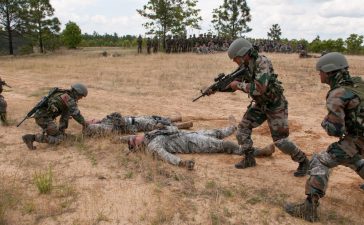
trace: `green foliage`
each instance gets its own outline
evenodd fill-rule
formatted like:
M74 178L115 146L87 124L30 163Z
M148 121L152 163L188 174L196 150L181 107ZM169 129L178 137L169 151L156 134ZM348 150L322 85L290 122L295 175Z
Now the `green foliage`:
M165 44L165 38L167 33L170 32L173 34L184 34L188 28L200 29L198 22L203 19L199 16L200 9L196 9L197 0L149 0L147 4L142 7L144 8L136 10L140 15L150 20L142 25L147 29L149 34L156 34L162 36L163 42Z
M75 49L80 43L82 39L81 30L77 24L75 22L69 21L66 25L66 26L63 32L62 33L62 40L65 45L69 48L71 48Z
M43 172L36 172L33 177L33 180L40 194L46 194L50 193L52 189L53 179L53 174L51 169L49 166L49 168L47 171Z
M6 31L6 37L8 41L8 45L9 53L11 56L14 52L13 43L13 36L15 32L21 33L23 29L25 22L25 17L24 16L26 8L26 2L22 0L0 0L0 30L5 31Z
M245 0L224 0L223 4L217 8L213 10L213 16L212 23L219 36L226 36L234 38L241 36L242 33L246 33L253 30L246 24L251 21L250 9L247 4Z
M363 44L363 35L351 34L345 41L347 49L347 52L351 54L356 54L360 53L363 48L361 45Z
M269 32L267 33L268 39L271 39L275 41L279 41L281 38L281 34L282 34L280 26L277 24L273 24L272 27L271 27Z
M29 0L28 3L27 26L28 31L31 35L31 37L35 39L38 43L40 48L40 52L43 53L45 48L44 43L44 39L50 39L54 38L56 34L60 31L60 22L57 17L52 17L54 14L54 9L48 0Z

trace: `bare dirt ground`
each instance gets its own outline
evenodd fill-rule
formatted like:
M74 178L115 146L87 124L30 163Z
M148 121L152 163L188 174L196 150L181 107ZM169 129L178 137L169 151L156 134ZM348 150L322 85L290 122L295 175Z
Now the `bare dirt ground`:
M242 157L227 155L181 155L185 159L196 159L196 168L192 172L166 164L143 153L129 154L126 145L110 143L110 138L92 140L82 138L80 125L71 120L68 132L76 137L54 147L43 144L38 145L37 151L28 151L21 139L22 134L39 132L38 128L32 119L28 120L19 128L14 127L35 103L53 86L68 88L73 82L84 82L89 88L89 96L78 103L81 111L87 119L100 118L111 112L118 111L126 115L147 115L154 114L166 116L180 113L187 120L194 120L194 129L223 127L228 124L227 117L233 114L238 120L243 115L250 100L245 93L218 93L213 96L205 97L194 103L190 101L199 94L199 89L207 86L218 73L232 71L235 67L225 53L209 55L184 54L176 55L137 55L133 52L117 49L107 49L109 57L102 57L103 48L61 52L53 55L19 57L0 57L0 74L13 88L3 93L8 103L8 109L11 126L0 128L0 224L19 225L37 224L46 225L149 224L310 224L298 219L292 218L281 209L285 201L300 201L305 198L304 189L306 178L297 178L292 175L297 166L288 156L276 150L273 157L257 159L258 166L244 170L235 170L234 165ZM317 58L299 59L297 54L266 54L271 60L284 86L289 105L290 136L310 157L314 153L323 150L336 139L328 137L319 125L326 113L324 102L328 87L321 84L314 68ZM341 166L333 170L326 198L321 201L320 212L322 224L363 224L364 194L357 186L363 181L351 170ZM51 169L53 176L53 187L50 194L40 194L34 182L35 175ZM269 128L265 124L252 132L255 144L261 147L271 143ZM351 74L364 75L364 57L348 56ZM228 138L235 141L235 136Z

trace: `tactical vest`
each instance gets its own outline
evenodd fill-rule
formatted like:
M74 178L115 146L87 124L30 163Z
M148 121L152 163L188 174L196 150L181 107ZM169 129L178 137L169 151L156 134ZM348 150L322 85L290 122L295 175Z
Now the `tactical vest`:
M47 108L46 108L48 113L54 118L60 115L65 111L68 110L69 105L68 104L68 103L71 98L71 97L68 91L66 90L61 90L61 89L58 91L49 98Z
M343 85L342 87L358 96L360 100L360 105L355 109L351 111L353 112L348 112L349 114L349 120L345 119L347 120L345 122L348 127L348 131L351 133L354 132L353 134L355 135L364 136L364 81L360 78L362 77L352 77L353 85Z

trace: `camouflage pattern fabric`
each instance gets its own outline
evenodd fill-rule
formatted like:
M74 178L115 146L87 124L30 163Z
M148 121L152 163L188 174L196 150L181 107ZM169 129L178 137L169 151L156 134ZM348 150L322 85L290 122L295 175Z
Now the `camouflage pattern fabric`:
M0 95L0 113L6 113L7 111L7 102L6 102L4 97L2 96L4 95Z
M309 195L316 194L321 197L324 197L328 182L330 169L339 165L347 166L355 171L360 177L364 179L364 160L362 159L364 156L364 133L360 131L362 130L361 123L358 123L358 118L360 118L363 110L359 96L354 93L351 89L346 88L347 85L353 83L348 71L342 70L329 78L329 84L331 88L327 96L326 103L328 113L321 124L326 131L328 135L340 138L340 140L330 145L326 151L316 155L313 158L310 165L310 177L306 184L306 194Z
M138 132L142 132L151 131L160 128L164 126L173 126L172 122L169 118L152 115L153 116L123 116L119 113L113 113L108 115L99 122L95 124L90 124L85 130L85 134L89 136L100 136L109 134L113 133L122 134L134 134Z
M174 127L168 127L167 129L154 131L146 133L144 143L146 147L146 151L157 156L163 160L173 165L179 165L181 159L174 153L219 153L242 154L239 146L235 144L235 151L231 151L232 147L227 148L222 138L229 136L235 132L236 128L234 125L223 129L204 130L193 132L181 131Z
M247 93L253 98L254 102L248 108L241 121L238 126L238 130L236 136L239 144L246 153L253 151L253 142L251 138L252 129L257 127L267 120L271 133L271 135L276 147L286 154L290 155L293 160L297 162L303 162L306 158L305 154L291 141L288 138L289 134L288 119L288 103L283 94L283 88L278 80L273 68L271 61L265 56L256 55L256 60L248 66L250 73L250 79L244 81L239 84L238 88Z
M64 135L64 131L68 128L68 123L70 116L81 125L85 126L85 119L81 114L78 108L76 98L71 95L71 93L65 92L59 92L50 97L48 102L48 106L40 109L35 113L34 117L36 122L43 130L43 134L36 134L36 139L35 141L43 143L55 144L59 144L63 139ZM59 128L54 120L59 116L60 116Z

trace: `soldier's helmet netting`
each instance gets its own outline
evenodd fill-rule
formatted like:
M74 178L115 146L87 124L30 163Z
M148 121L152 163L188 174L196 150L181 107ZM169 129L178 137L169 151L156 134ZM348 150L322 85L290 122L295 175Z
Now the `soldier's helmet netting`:
M233 59L238 56L243 56L249 52L249 50L253 48L252 44L247 40L242 38L238 38L232 42L228 49L228 55L230 59Z
M348 68L349 65L348 64L347 60L343 54L336 52L330 52L332 53L328 53L320 57L318 61L317 60L316 69L318 71L322 71L326 73L336 71L342 69Z
M78 83L74 83L76 84L71 85L71 89L75 91L78 95L85 97L87 96L88 92L87 88L84 84Z

